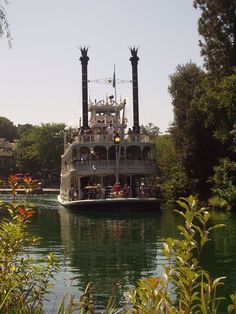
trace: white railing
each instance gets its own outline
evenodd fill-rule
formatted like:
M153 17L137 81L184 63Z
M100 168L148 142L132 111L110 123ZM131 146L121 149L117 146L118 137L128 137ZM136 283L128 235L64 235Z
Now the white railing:
M99 134L93 135L85 134L83 135L79 135L75 137L74 142L78 144L93 143L98 143L113 142L114 138L114 135L106 134ZM146 143L150 142L149 136L148 135L140 134L120 134L121 140L126 141L130 143L134 142L135 143Z
M84 161L79 160L75 160L70 163L72 164L66 166L62 168L62 170L61 174L64 175L68 174L69 172L79 170L81 174L82 173L91 173L91 175L95 173L109 172L113 172L116 168L116 161L114 160L82 160ZM156 166L156 162L152 160L120 160L118 165L119 171L119 172L124 173L128 172L131 170L135 173L143 172L144 173L150 173L155 172Z

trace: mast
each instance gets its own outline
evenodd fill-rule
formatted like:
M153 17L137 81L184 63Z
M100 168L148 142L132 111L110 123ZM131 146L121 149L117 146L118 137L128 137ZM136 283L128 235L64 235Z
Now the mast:
M113 76L112 85L114 89L115 103L117 101L117 97L116 82L116 75L115 66L114 64L114 69Z
M117 111L117 100L116 85L116 77L115 66L114 64L114 69L113 76L112 85L114 89L115 106L115 131L118 132L118 126Z

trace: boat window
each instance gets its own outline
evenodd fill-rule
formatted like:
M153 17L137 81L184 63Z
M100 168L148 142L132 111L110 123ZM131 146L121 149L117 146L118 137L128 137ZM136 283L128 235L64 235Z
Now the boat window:
M143 159L145 160L150 159L151 148L149 146L145 146L143 149Z
M106 160L107 158L107 151L105 147L101 146L95 146L93 150L94 150L94 158L97 160Z
M135 145L128 147L127 150L127 158L128 160L141 159L141 148L137 146L133 146Z
M115 160L116 156L116 150L114 145L110 147L108 151L108 159L111 160Z

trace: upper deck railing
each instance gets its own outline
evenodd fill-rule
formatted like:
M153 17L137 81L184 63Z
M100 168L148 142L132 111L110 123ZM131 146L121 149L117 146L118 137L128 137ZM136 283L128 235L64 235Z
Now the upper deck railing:
M111 173L115 171L117 165L115 160L87 160L83 161L79 160L74 160L69 164L63 165L61 170L61 174L64 175L68 174L72 171L79 170L80 175L90 175L106 173ZM132 160L119 160L118 169L119 167L119 172L124 174L130 171L134 173L140 173L140 172L148 174L155 173L156 169L156 161L152 160L139 160L136 159Z
M88 134L84 134L82 135L78 135L74 138L73 143L79 144L92 143L104 143L102 144L109 143L113 143L114 141L114 135L110 134L98 134L92 135ZM148 135L140 134L120 134L121 140L121 141L125 141L129 143L133 143L131 142L138 143L149 143L150 141L149 137Z

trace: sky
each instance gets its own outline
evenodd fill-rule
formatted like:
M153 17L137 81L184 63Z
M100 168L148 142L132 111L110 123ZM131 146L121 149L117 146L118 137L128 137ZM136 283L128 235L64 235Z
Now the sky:
M138 54L140 59L138 66L139 98L139 120L140 124L152 123L160 128L162 133L166 132L173 119L173 115L170 95L168 94L169 76L174 73L178 64L185 64L191 61L201 66L202 60L198 43L197 21L200 13L194 9L190 0L36 0L10 0L9 4L5 6L12 38L12 48L9 48L7 39L3 37L0 41L0 115L12 121L15 125L29 123L34 124L63 122L68 125L78 126L82 109L81 74L80 53L79 46L89 46L88 80L94 80L112 77L115 65L117 78L126 81L117 85L117 99L123 98L127 99L127 116L130 126L133 126L132 115L132 84L129 82L132 78L129 47L139 47ZM89 87L89 99L105 99L107 95L113 95L114 91L111 86L105 84L90 82Z

